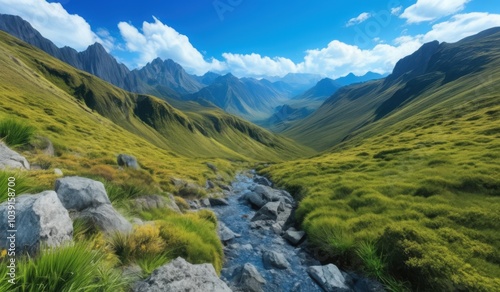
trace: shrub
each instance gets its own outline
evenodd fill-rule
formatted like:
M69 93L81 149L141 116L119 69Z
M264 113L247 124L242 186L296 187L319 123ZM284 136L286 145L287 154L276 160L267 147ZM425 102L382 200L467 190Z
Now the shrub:
M52 249L43 250L39 256L33 259L27 258L18 259L17 264L17 281L14 286L6 281L7 265L3 262L0 267L0 291L28 291L32 292L45 291L125 291L129 283L128 279L123 277L119 271L113 268L111 264L106 261L106 255L103 251L95 250L90 250L87 242L81 242L73 245Z
M3 139L6 144L10 146L21 146L25 145L29 143L33 137L35 133L35 128L25 123L18 120L12 119L8 119L0 122L0 138Z
M165 250L165 241L160 236L160 230L156 225L150 224L144 224L146 225L135 226L133 232L130 234L116 233L109 239L109 248L118 258L123 265L128 264L146 256L153 258L158 255L163 253Z
M195 213L184 215L173 213L168 216L163 220L158 222L160 229L160 236L165 240L167 248L173 258L180 256L184 258L188 261L194 264L207 263L212 263L218 274L222 268L224 254L220 240L216 232L216 229L213 223L201 218Z

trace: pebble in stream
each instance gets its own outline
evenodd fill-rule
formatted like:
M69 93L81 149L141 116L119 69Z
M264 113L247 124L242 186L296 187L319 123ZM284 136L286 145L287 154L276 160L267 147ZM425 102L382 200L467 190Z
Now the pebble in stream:
M291 245L280 235L282 226L290 215L294 203L293 199L288 193L255 183L251 174L239 174L233 183L231 195L227 199L229 205L212 207L219 219L225 226L225 238L230 238L226 243L225 251L226 262L222 271L222 278L231 286L234 291L323 291L307 273L308 267L312 265L320 265L320 263L311 258L301 247L297 248ZM255 196L255 202L259 204L257 195L272 202L267 204L257 212L253 210L245 198L247 196ZM256 219L264 219L259 221L251 221L257 213ZM231 231L237 234L230 236Z

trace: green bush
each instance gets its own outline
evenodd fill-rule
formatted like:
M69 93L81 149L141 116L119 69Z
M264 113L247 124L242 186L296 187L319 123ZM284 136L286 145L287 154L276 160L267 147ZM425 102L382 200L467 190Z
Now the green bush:
M106 253L96 250L91 250L88 246L88 242L82 242L69 246L61 247L57 249L51 249L43 250L39 256L35 258L22 258L17 260L17 282L13 285L7 282L7 265L3 261L0 266L0 291L27 291L31 292L50 291L59 291L63 292L70 291L126 291L129 282L127 278L122 277L121 273L110 264L106 259Z
M12 146L21 146L25 145L29 143L33 137L35 133L35 128L25 123L18 120L12 119L7 119L0 122L0 137L7 145Z
M213 223L203 218L201 218L195 213L185 214L185 215L173 213L158 222L160 229L160 236L166 241L166 249L169 250L174 258L180 256L184 258L188 261L194 264L207 263L211 263L218 273L221 271L224 257L222 246Z

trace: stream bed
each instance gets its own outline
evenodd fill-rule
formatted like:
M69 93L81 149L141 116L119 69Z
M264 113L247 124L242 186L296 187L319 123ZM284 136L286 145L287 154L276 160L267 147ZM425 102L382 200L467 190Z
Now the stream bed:
M229 206L217 206L212 208L221 222L237 236L227 241L225 249L226 260L222 274L222 278L236 291L238 290L236 278L238 268L248 263L254 266L265 282L262 286L262 291L323 291L307 273L307 267L311 265L319 265L319 263L310 257L306 251L301 248L297 248L291 245L271 228L250 222L256 212L248 202L241 198L246 194L251 193L258 184L254 182L253 173L243 173L238 175L232 185L231 193L227 199ZM263 254L269 250L283 255L288 263L286 268L274 268L264 264ZM241 290L253 290L244 287Z
M220 204L211 204L219 220L219 236L224 244L225 261L220 277L230 286L233 291L271 291L275 292L304 291L310 292L321 291L385 291L380 283L354 274L341 271L333 264L322 266L320 262L314 259L307 248L304 232L296 230L292 227L294 222L293 213L296 203L291 195L285 191L271 187L272 183L263 177L256 175L254 171L247 171L237 175L225 200Z

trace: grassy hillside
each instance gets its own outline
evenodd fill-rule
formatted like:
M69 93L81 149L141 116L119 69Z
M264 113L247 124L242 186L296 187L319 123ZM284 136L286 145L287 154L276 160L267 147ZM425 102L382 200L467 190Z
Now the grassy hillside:
M272 134L256 126L215 109L202 111L195 108L192 112L181 112L162 100L151 96L132 94L117 88L89 74L79 71L4 33L0 33L0 76L2 83L0 87L0 118L15 117L36 127L38 135L46 136L53 142L58 155L53 166L74 171L83 166L87 168L102 164L112 164L117 153L128 153L136 156L141 164L160 180L168 180L169 176L178 176L201 181L212 171L200 165L209 160L226 159L245 161L276 161L287 157L304 155L311 152L289 140ZM227 165L226 161L218 160L221 165Z
M206 196L205 183L209 178L218 184L228 184L236 169L261 161L280 161L289 157L298 157L313 152L290 140L270 133L252 124L217 110L185 103L183 112L153 96L133 94L117 88L89 74L79 71L0 31L0 132L1 139L26 157L35 169L23 172L0 171L0 182L6 182L8 177L15 176L17 194L53 189L56 176L53 168L61 168L65 176L72 175L88 177L102 181L113 205L128 219L137 218L155 223L136 226L130 235L105 236L86 221L74 220L74 239L77 244L50 250L43 250L33 258L22 257L17 260L18 279L14 287L7 282L7 264L1 264L0 291L68 291L77 286L82 291L129 291L129 285L139 277L145 278L156 268L179 256L193 263L212 263L218 273L221 269L224 256L221 243L217 235L215 214L207 210L191 213L184 198ZM165 207L148 210L138 209L134 198L156 194L170 199L170 192L177 195L174 199L184 213L177 213ZM134 155L142 167L138 170L117 167L116 157L119 153ZM135 264L142 269L136 278L122 275L123 268ZM173 187L173 178L197 183L201 186ZM6 250L0 250L0 263L8 261ZM46 153L49 141L53 143L55 155ZM0 196L0 202L6 201L7 190L3 189Z
M461 102L473 100L476 95L477 87L486 87L494 79L499 62L500 52L497 45L500 38L500 30L494 28L479 35L467 38L454 44L444 43L440 45L433 43L426 45L409 57L410 63L401 61L396 66L394 73L387 78L349 86L341 88L332 96L314 113L305 119L297 122L283 133L288 136L318 150L325 150L344 141L356 137L370 137L384 131L384 129L398 122L419 114L425 110L431 110L449 106ZM431 54L430 60L424 57L417 59L426 54ZM435 51L425 52L430 47L436 47Z
M322 128L324 139L316 144L317 149L338 144L324 153L313 158L277 164L261 170L280 184L295 192L302 200L296 214L312 243L321 250L325 260L333 260L345 266L366 271L397 288L397 281L416 291L496 291L500 285L500 155L500 52L497 46L500 36L496 34L472 38L458 44L448 44L431 63L433 67L425 75L390 86L379 96L371 94L384 86L383 80L345 88L328 102L337 106L329 109L323 106L324 118L338 124L332 125L316 116L317 121L329 125ZM370 107L372 113L348 119L345 128L356 129L363 120L372 122L353 132L343 130L336 114L349 115L341 110L359 114ZM309 137L312 146L321 136ZM475 64L466 68L463 64ZM339 143L348 134L348 139ZM454 69L470 68L464 71Z

